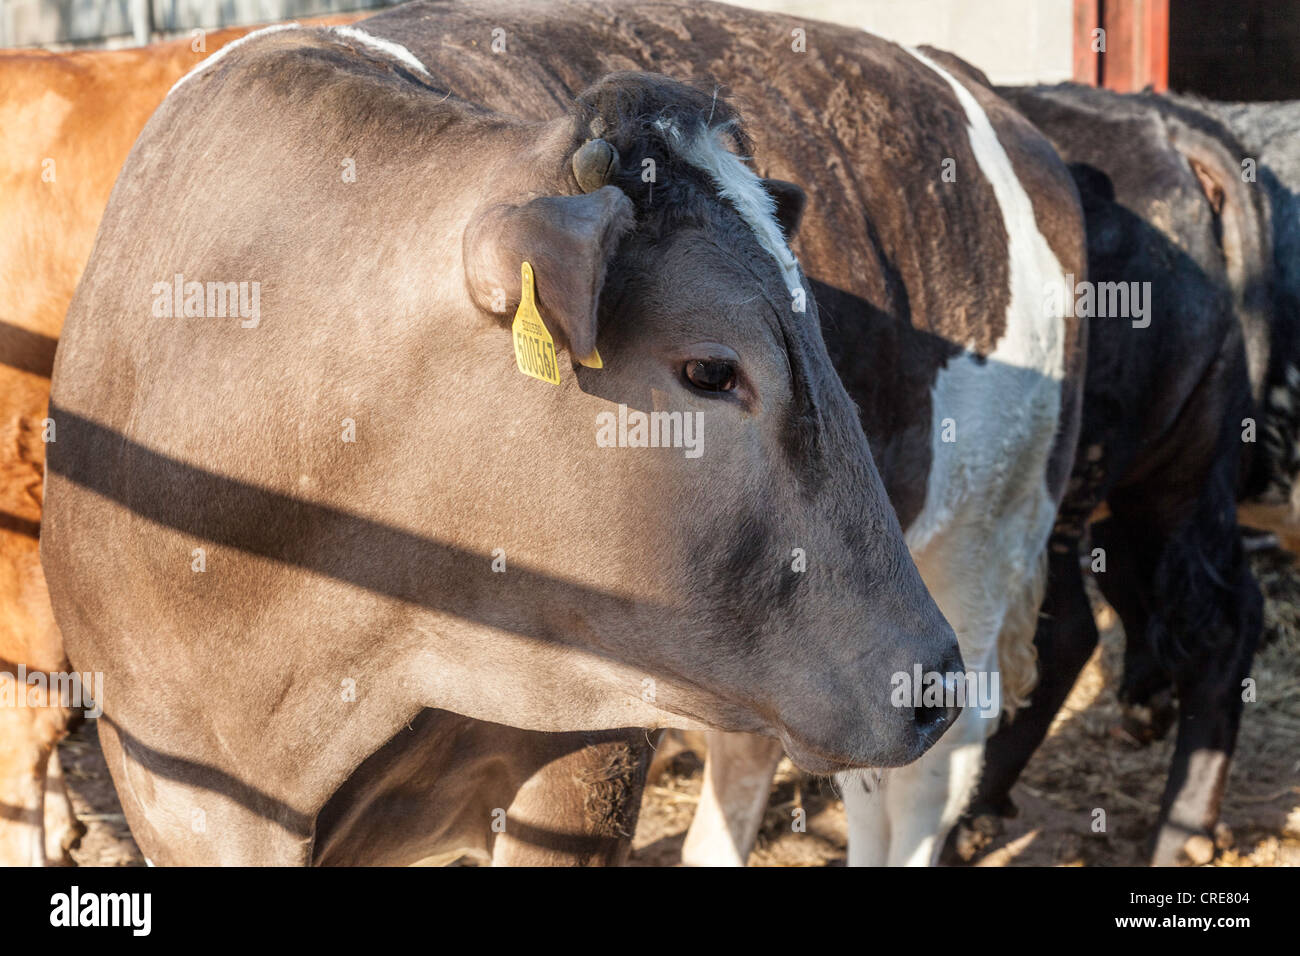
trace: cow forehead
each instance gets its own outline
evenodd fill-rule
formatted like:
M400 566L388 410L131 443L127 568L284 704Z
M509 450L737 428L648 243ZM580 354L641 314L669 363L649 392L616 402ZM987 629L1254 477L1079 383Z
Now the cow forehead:
M728 149L722 139L723 129L700 126L692 130L683 130L680 124L669 120L655 124L664 134L677 155L708 176L718 191L719 197L734 209L752 232L760 247L776 262L786 288L792 295L802 288L802 280L797 260L786 243L775 215L775 202L755 173L734 153Z
M608 302L615 312L638 311L653 319L670 337L715 334L728 337L720 341L733 346L759 341L780 346L784 338L780 331L783 316L790 313L790 321L814 319L811 304L806 315L792 314L792 303L767 255L749 240L743 225L732 224L721 237L715 224L701 223L698 227L676 228L659 235L646 235L626 253L608 283L615 289ZM746 247L738 248L726 239L739 237Z

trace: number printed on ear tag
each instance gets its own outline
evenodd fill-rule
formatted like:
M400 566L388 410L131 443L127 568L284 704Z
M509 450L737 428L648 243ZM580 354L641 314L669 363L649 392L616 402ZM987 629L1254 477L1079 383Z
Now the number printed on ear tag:
M534 277L530 262L524 261L522 265L522 288L521 301L513 320L512 331L517 366L522 373L554 385L560 385L560 380L554 342L537 309L534 294Z

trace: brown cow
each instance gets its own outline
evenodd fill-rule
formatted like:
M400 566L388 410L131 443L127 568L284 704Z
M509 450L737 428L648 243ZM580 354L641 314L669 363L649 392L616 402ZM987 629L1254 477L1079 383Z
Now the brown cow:
M255 28L239 26L137 49L56 53L38 50L0 51L0 234L0 683L31 674L31 684L44 683L43 675L67 670L37 554L43 492L45 442L58 438L44 424L56 341L117 173L137 135L170 88L196 64ZM24 693L28 706L0 706L0 865L65 861L76 836L74 818L61 782L52 787L42 823L46 776L61 781L55 745L64 733L71 713L38 687ZM308 20L318 24L351 23L363 13Z

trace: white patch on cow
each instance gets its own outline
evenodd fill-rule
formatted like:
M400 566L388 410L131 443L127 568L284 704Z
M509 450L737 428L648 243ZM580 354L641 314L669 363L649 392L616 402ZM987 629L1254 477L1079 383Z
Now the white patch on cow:
M969 351L939 372L933 390L932 430L933 458L923 512L907 530L907 542L914 555L970 505L985 508L990 490L998 496L1007 483L999 479L1010 463L1003 461L1002 445L1030 443L1046 460L1059 417L1060 387L1064 366L1064 328L1062 317L1043 308L1043 290L1060 283L1064 270L1038 227L1032 206L985 112L962 84L918 50L908 51L949 83L969 120L968 135L978 165L994 191L1008 238L1009 296L1004 334L983 364ZM960 441L942 442L940 424L946 416L959 422Z
M775 201L757 176L740 157L728 149L722 138L723 126L711 130L704 127L690 134L684 133L674 122L660 121L655 125L669 137L676 153L692 165L708 174L718 189L720 197L730 203L753 232L760 245L777 263L785 283L792 295L802 288L801 276L797 260L789 248L777 222Z
M1037 619L1012 604L1030 599L1037 589L1025 586L1039 570L1058 504L1046 485L1046 468L1058 427L1065 353L1063 317L1044 310L1042 290L1060 281L1064 270L1038 226L1033 207L987 115L967 88L923 53L908 51L947 82L967 116L969 141L978 166L994 191L1008 238L1009 299L1003 335L985 361L979 362L970 347L938 373L932 391L932 457L923 509L904 535L927 587L957 634L966 669L987 672L998 668L999 634ZM877 794L845 789L850 835L850 864L926 865L935 862L944 838L969 799L981 768L984 741L998 723L967 707L947 734L917 763L889 772ZM942 441L944 418L957 421L957 441Z
M403 63L427 77L431 76L423 63L405 46L394 41L376 37L356 27L350 26L338 26L331 28L334 33L379 51Z
M169 96L173 93L185 82L208 68L228 53L251 40L257 37L271 33L300 28L299 24L294 22L271 25L249 33L231 42L200 62L173 85L169 91Z
M744 867L747 861L742 859L733 839L732 832L735 819L743 814L743 808L722 805L710 775L706 772L701 792L682 853L682 862L688 866ZM770 777L765 782L764 794L770 787Z
M781 744L774 739L755 735L718 732L707 733L707 755L699 801L682 849L682 863L693 866L745 866L761 825L767 811L773 774L784 753Z

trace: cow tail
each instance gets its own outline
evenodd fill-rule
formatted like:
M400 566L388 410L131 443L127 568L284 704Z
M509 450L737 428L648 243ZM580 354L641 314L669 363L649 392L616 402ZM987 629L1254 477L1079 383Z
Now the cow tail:
M1048 575L1048 551L1044 548L1030 573L1026 576L1020 593L1009 604L997 644L1001 689L1002 710L1008 720L1012 718L1018 708L1024 706L1037 683L1037 653L1034 641L1041 606L1045 595Z

